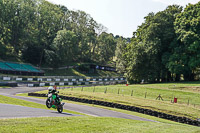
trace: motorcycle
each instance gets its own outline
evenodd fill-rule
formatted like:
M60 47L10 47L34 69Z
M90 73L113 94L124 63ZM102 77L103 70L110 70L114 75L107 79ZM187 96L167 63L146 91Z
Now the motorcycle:
M63 105L66 103L61 103L62 99L60 98L58 98L59 100L56 99L56 94L54 94L50 93L49 95L48 93L48 98L46 100L46 104L47 108L51 108L58 109L56 110L60 113L62 113L63 109Z

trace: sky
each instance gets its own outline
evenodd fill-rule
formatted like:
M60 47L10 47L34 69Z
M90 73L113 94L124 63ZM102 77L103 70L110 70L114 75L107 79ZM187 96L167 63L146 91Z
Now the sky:
M132 37L132 33L138 29L136 28L144 22L144 17L148 15L151 12L157 13L158 11L162 11L166 9L168 5L177 4L185 7L188 3L195 4L200 1L198 0L46 0L54 4L58 4L66 6L69 10L80 10L84 11L88 14L90 14L92 18L100 24L108 28L108 33L112 33L115 35L117 35L125 37Z

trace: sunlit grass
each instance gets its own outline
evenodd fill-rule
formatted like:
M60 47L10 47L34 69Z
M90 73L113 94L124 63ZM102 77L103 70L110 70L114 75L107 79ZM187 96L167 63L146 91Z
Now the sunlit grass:
M0 96L0 103L8 104L19 105L29 107L37 108L44 109L48 109L46 106L46 105L36 103L23 100L18 99L5 96L1 95ZM65 110L64 108L63 112L71 113L76 114L81 114L73 111ZM55 109L50 109L53 110ZM81 115L83 115L82 113Z
M8 119L0 120L0 126L1 124L0 132L4 132L5 133L9 132L18 133L24 133L26 132L31 133L40 132L38 133L49 132L59 132L80 133L133 133L140 133L138 132L147 133L151 132L153 133L157 132L168 133L178 133L176 132L185 133L189 133L187 132L193 133L197 133L200 129L199 127L192 126L188 125L172 124L161 123L151 122L140 121L125 119L114 118L94 117L62 117L64 118L57 117L51 118L46 117L42 118L32 118L12 119Z
M82 98L92 99L112 102L135 106L162 112L175 115L188 117L194 119L200 118L200 94L197 92L190 89L192 87L187 84L179 84L175 83L177 84L163 84L135 85L131 85L127 86L123 85L100 86L92 87L79 87L71 89L60 89L60 95L72 96ZM170 103L172 102L174 97L178 97L178 103ZM164 101L160 100L156 100L156 99L160 93ZM174 89L172 89L168 87L173 85L174 85L178 88ZM184 87L184 91L176 86ZM47 93L47 91L43 91L39 93ZM193 87L197 86L197 84L191 84L190 85L194 85ZM188 87L190 87L189 89L185 89ZM146 99L145 96L145 92L146 94ZM188 99L189 101L189 106L188 103Z

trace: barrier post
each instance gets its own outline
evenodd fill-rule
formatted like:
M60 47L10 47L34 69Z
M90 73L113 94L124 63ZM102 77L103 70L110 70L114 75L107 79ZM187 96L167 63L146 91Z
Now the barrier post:
M133 96L133 91L132 89L131 96Z
M104 92L106 95L107 91L107 86Z
M94 85L93 94L95 91L95 87Z

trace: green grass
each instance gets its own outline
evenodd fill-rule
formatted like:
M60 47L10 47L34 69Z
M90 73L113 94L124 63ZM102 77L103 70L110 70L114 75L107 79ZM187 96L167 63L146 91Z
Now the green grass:
M107 107L98 105L83 103L71 101L66 100L62 100L66 103L69 103L83 105L94 107L102 108L115 111L127 114L136 116L152 120L168 124L181 124L182 126L182 123L179 123L172 121L160 118L148 115L136 112L126 110L114 108ZM27 96L28 98L28 94L17 94L20 95ZM45 99L44 97L34 97L36 98Z
M86 73L77 69L78 68L69 68L67 69L58 69L48 70L44 69L45 73L45 76L80 76L84 77L99 76L104 77L108 76L113 77L120 76L120 74L115 72L106 71L102 71L98 70L97 71L96 73ZM88 63L84 62L86 63L70 62L72 63L68 63L61 65L64 66L75 66L86 65L88 68L90 65L91 64L97 64L95 63ZM113 64L113 68L115 66L113 62L109 62L109 64Z
M181 116L190 117L188 118L195 119L200 118L200 95L198 86L199 82L194 82L193 85L190 81L190 83L181 83L159 84L155 84L135 85L131 85L127 86L123 85L99 86L94 88L95 87L84 87L82 92L82 87L70 89L60 89L60 95L72 96L82 98L93 99L112 102L135 106L149 109L174 115ZM178 98L178 103L171 103L171 99L172 101L174 96ZM164 100L164 101L155 100L160 93L161 95ZM47 93L47 91L43 91L39 93ZM147 95L145 99L145 96L145 92L147 92ZM190 102L187 106L188 101L189 98ZM133 89L133 96L131 96L132 91ZM106 94L104 93L106 90L107 87L107 91ZM119 93L118 95L118 91L119 89Z
M0 121L1 129L0 127L0 132L5 132L3 133L11 132L15 133L21 132L19 133L28 132L33 133L37 132L41 133L46 132L59 132L82 133L94 133L92 132L99 133L97 132L102 133L104 132L109 133L136 133L140 132L145 133L153 133L157 132L168 133L178 133L176 132L185 133L197 133L200 131L200 127L197 127L179 123L174 122L146 115L134 112L124 110L108 108L109 107L103 107L105 108L125 113L138 116L145 118L150 119L157 121L159 121L159 123L155 122L148 122L132 120L115 118L95 117L86 117L88 116L80 117L66 117L60 118L56 117L52 118L51 117L37 118L31 118L9 119L1 119ZM27 94L17 94L20 95L27 96ZM99 107L100 106L94 105L89 105L91 106L95 106ZM67 102L75 103L76 102L66 101ZM83 103L78 103L81 104L85 104Z
M26 132L31 133L40 132L38 133L49 132L60 132L81 133L136 133L140 132L145 133L153 133L157 132L168 133L178 133L176 132L185 133L196 133L200 131L200 128L192 126L186 125L167 124L163 123L148 122L132 120L115 118L93 117L66 117L60 118L57 117L53 118L33 118L11 119L5 119L0 121L1 129L0 127L0 132L4 132L5 133L9 132L16 133L21 132L19 133L24 133Z
M0 88L10 88L12 87L4 86L0 86Z
M45 106L47 105L44 105L36 103L23 100L18 99L5 96L1 95L0 96L0 103L9 104L19 105L29 107L37 108L44 109L49 109ZM76 114L83 115L83 114L72 111L66 110L64 108L63 112L71 113ZM55 109L51 109L51 110L55 110L56 111Z
M76 104L81 105L85 105L89 106L102 108L115 111L131 115L137 116L148 119L161 122L163 123L174 124L182 124L180 123L179 123L171 121L164 119L163 119L156 117L152 116L139 113L131 111L125 110L114 108L107 107L98 105L83 103L71 101L65 100L63 100L63 102L68 103ZM22 96L29 97L28 94L29 93L23 93L21 94L17 94L18 96ZM42 97L30 96L33 97L41 99L45 99L45 97Z
M121 75L115 72L103 71L101 71L97 70L97 73L85 73L73 68L68 68L70 69L59 69L49 70L45 70L45 76L77 76L86 77L95 76L99 76L104 77L109 76L114 77L119 76Z
M132 115L137 116L144 118L149 119L156 121L167 123L174 123L178 124L175 122L163 119L156 117L143 114L135 112L125 110L114 108L106 107L98 105L83 103L71 101L65 100L63 100L63 102L68 103L76 104L81 105L85 105L89 106L102 108L115 111L123 113ZM20 93L22 94L18 94L16 95L20 96L31 97L27 95L29 94L28 93ZM46 99L45 97L41 97L31 96L32 97L42 99Z

